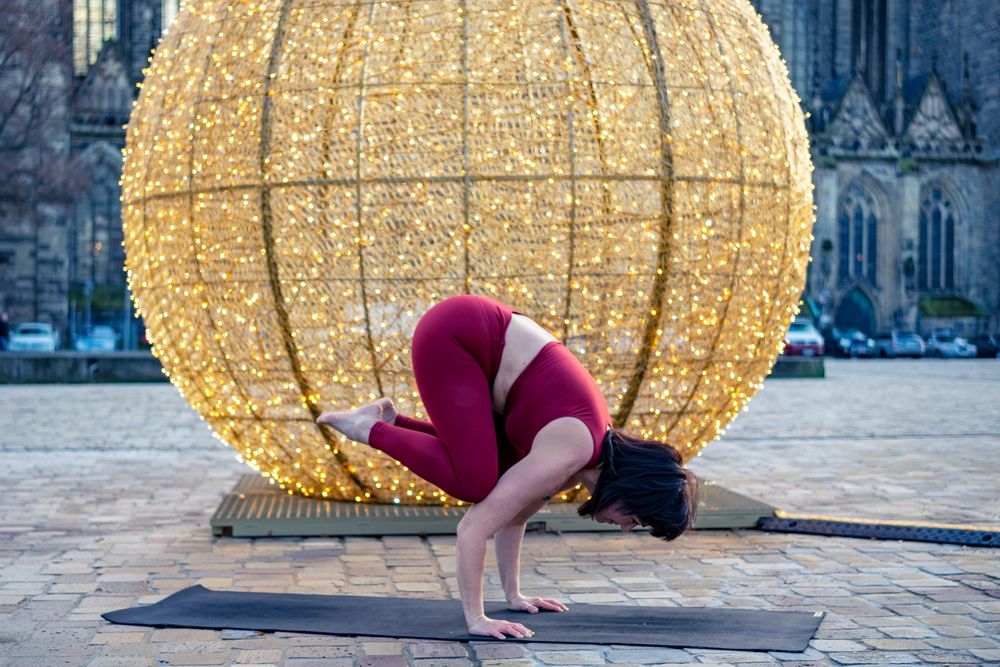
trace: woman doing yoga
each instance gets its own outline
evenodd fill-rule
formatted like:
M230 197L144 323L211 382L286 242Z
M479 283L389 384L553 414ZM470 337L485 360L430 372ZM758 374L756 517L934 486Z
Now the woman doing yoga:
M555 600L521 595L519 584L519 557L526 521L557 493L583 483L592 496L577 512L603 523L617 523L625 533L637 525L649 526L653 536L672 541L692 524L696 503L696 483L673 446L632 438L611 427L607 404L599 386L570 351L530 318L491 298L462 294L437 303L422 316L413 335L411 355L416 384L430 421L421 421L398 413L387 397L349 412L325 412L317 419L351 439L383 451L454 498L473 503L457 526L457 572L459 589L469 633L476 635L530 637L533 632L520 623L485 616L482 585L488 539L494 537L497 562L509 609L534 613L540 610L567 611L567 606Z

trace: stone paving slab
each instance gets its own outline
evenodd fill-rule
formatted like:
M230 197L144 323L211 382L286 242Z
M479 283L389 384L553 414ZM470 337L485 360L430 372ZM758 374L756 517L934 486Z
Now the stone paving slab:
M667 545L642 535L590 534L528 534L522 558L523 589L564 599L639 605L732 606L829 612L816 638L805 653L768 653L478 641L463 643L113 626L100 619L101 611L156 600L195 583L234 590L457 597L454 537L214 539L207 521L221 498L246 468L214 438L169 385L152 385L0 386L0 655L0 667L27 665L340 665L641 665L678 664L753 665L1000 664L1000 561L996 551L958 546L729 531L701 531ZM692 463L693 470L730 488L794 512L1000 525L1000 410L1000 362L989 360L830 360L825 380L770 380L723 437ZM491 554L486 585L487 597L500 597L500 584Z

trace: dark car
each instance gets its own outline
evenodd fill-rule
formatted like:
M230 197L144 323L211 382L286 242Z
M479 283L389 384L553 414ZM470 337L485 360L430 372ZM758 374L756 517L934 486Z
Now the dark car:
M832 356L841 357L869 357L875 355L875 341L856 328L846 328L832 327L825 330L823 334L826 352Z
M837 357L845 357L849 356L850 350L850 341L845 334L845 330L835 327L831 327L823 330L822 334L824 341L824 346L826 354Z
M970 339L971 343L976 346L976 356L982 358L996 358L1000 357L1000 342L997 335L992 334L974 337Z

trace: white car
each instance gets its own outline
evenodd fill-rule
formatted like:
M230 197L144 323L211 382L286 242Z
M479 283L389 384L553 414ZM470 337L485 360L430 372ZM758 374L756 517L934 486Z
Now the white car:
M971 358L977 356L977 350L976 346L970 343L965 339L947 331L934 331L926 342L926 349L929 356L953 358Z
M74 341L74 349L77 351L113 351L117 348L118 337L113 328L109 326L99 325L92 327Z
M58 348L59 336L53 328L51 324L45 323L28 322L17 325L11 333L9 339L8 350L14 352L53 352Z
M924 357L926 350L926 346L924 341L918 334L911 332L895 330L881 333L875 335L875 355L884 358L891 357L910 356L916 358Z

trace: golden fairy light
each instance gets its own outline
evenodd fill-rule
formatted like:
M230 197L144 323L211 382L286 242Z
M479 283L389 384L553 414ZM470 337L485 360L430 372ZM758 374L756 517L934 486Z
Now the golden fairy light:
M490 295L530 314L568 345L602 385L618 427L673 443L689 458L720 433L759 388L775 360L804 285L812 221L811 168L803 117L779 53L748 0L589 1L449 0L378 2L190 0L164 38L150 66L128 128L122 189L129 281L157 355L175 385L218 435L255 468L290 492L359 502L438 503L452 501L385 455L313 423L323 409L353 407L389 395L404 413L425 417L410 371L409 339L420 314L443 297L466 292Z

